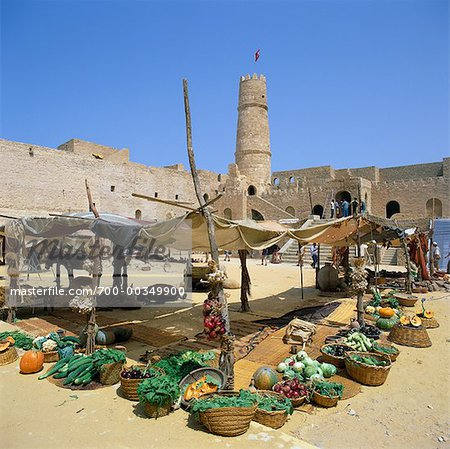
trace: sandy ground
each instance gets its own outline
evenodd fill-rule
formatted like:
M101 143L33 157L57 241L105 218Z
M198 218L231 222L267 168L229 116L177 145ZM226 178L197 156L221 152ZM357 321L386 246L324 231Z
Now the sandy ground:
M6 448L96 448L104 446L111 448L225 448L264 447L282 449L296 449L312 447L356 449L369 447L378 448L449 448L450 436L448 432L450 384L449 380L450 370L448 344L449 295L441 294L429 295L429 307L436 312L441 327L429 332L434 345L427 349L401 348L401 354L391 371L386 384L380 387L362 387L362 394L338 404L336 408L328 410L320 409L313 415L296 412L282 429L277 431L252 423L249 432L237 438L223 438L210 435L189 419L187 414L180 410L156 421L143 418L139 406L120 397L115 386L95 391L72 391L58 388L47 381L37 381L37 375L18 375L18 362L0 368L0 446ZM305 300L300 299L298 267L286 264L261 267L256 260L249 260L249 266L252 282L251 314L238 313L239 290L228 290L231 319L253 319L257 316L278 316L299 307L328 302L329 298L318 297L313 287L313 270L305 269ZM152 319L152 325L164 329L178 329L182 335L194 335L202 329L200 305L206 294L194 294L193 308L187 310L155 309L144 309L133 311L114 311L110 314L120 319ZM135 359L146 347L138 342L129 346L128 356ZM239 264L234 260L227 265L230 278L239 279ZM6 323L0 322L0 330L7 327Z

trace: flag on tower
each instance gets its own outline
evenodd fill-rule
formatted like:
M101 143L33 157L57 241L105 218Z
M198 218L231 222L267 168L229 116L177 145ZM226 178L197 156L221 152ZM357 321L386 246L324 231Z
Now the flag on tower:
M255 62L257 62L260 56L260 49L258 49L255 54L254 58Z

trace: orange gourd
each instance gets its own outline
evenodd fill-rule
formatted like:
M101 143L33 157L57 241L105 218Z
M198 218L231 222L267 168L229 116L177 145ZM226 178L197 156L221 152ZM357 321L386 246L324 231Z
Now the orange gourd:
M426 310L423 314L424 317L427 318L433 318L433 312L430 310Z
M41 370L43 366L44 360L44 355L41 351L37 351L29 350L23 355L20 361L19 368L20 366L20 372L26 374L35 373Z
M15 343L15 339L13 337L9 336L8 335L5 339L6 342L10 342L11 345L14 345Z
M0 352L6 351L9 347L10 347L11 343L7 341L2 341L4 342L0 342Z
M379 311L379 315L382 317L386 318L390 318L394 316L395 314L394 310L393 309L389 307L384 307L386 308L380 308Z
M415 317L411 318L410 323L412 326L417 327L421 326L422 322L422 320L417 316L413 316Z

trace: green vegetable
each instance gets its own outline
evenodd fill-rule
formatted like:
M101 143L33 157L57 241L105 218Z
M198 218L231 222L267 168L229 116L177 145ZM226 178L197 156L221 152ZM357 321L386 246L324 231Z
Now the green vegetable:
M68 357L62 359L53 365L53 367L46 373L38 377L39 380L42 380L58 372L60 368L61 368L68 364L67 363L70 357Z
M337 368L332 364L327 363L323 363L321 364L321 368L323 375L323 377L328 378L332 376L337 373Z
M162 376L145 379L138 385L137 392L140 402L148 402L155 405L159 408L168 402L172 404L180 397L180 389L177 382L168 376Z
M101 366L105 364L109 364L119 362L125 362L126 360L125 354L122 351L113 349L100 349L95 352L92 356L96 370L100 370Z
M355 361L372 366L388 366L389 362L380 359L374 356L368 356L356 354L351 354L349 357Z
M388 346L381 346L376 343L373 344L373 349L382 352L386 354L396 354L399 352L397 348Z
M332 382L328 382L324 381L322 382L316 382L314 385L314 391L315 391L324 396L332 398L337 396L341 400L344 388L343 384Z
M233 407L250 407L254 405L258 400L256 395L247 390L240 390L239 395L235 396L228 396L217 394L215 394L207 398L201 398L194 400L193 404L191 408L191 412L197 417L199 412L203 412L210 409L214 408Z
M280 397L270 396L263 395L256 393L256 397L258 404L258 408L269 412L274 411L286 411L287 414L291 415L294 410L292 403L290 399L284 396Z
M14 346L25 350L29 350L32 348L33 344L33 338L19 331L5 331L0 333L0 342L8 337L12 337L15 341Z

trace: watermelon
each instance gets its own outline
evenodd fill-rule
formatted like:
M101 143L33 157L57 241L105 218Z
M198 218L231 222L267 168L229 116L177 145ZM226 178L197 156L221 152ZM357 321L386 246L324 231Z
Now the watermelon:
M257 369L253 375L254 383L256 388L260 390L272 390L272 388L279 380L277 372L270 367L264 366Z

